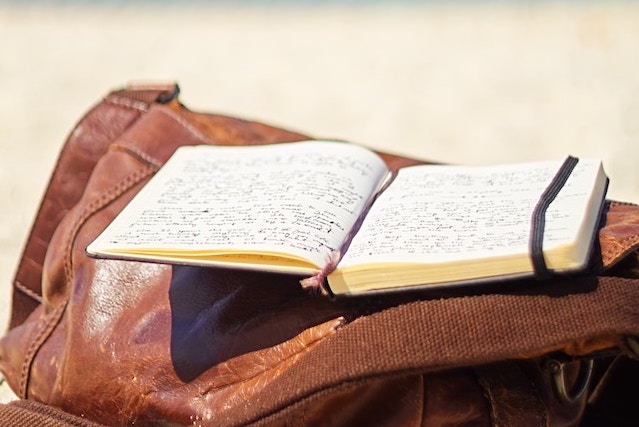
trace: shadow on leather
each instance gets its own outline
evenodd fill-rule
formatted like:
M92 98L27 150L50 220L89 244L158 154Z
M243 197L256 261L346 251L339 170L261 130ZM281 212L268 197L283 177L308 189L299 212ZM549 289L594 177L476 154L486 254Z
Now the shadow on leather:
M212 366L237 356L276 345L294 337L306 329L342 315L348 311L343 304L332 302L324 297L310 295L301 289L298 276L272 274L223 269L174 266L169 292L169 299L171 310L171 356L175 371L181 380L187 382L194 379Z

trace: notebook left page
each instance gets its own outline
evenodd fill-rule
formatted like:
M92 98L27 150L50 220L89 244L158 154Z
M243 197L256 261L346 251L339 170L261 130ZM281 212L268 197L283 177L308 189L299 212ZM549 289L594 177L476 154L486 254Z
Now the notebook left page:
M339 250L346 236L387 172L384 162L370 150L351 144L327 141L306 141L302 142L247 147L182 146L87 250L90 255L120 258L250 268L306 274L320 270L332 253Z

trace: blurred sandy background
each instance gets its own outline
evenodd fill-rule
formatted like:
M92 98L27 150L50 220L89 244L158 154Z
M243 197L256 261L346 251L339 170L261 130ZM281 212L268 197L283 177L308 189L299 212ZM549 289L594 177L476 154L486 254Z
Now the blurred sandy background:
M8 322L10 285L21 247L60 146L76 120L105 93L130 81L178 81L182 89L182 101L192 108L252 118L299 130L317 136L347 139L381 149L439 161L473 164L531 160L572 155L601 157L611 179L610 198L639 202L639 173L636 166L639 155L639 3L532 3L412 3L405 5L345 6L335 2L317 6L253 6L211 5L136 6L133 2L105 7L28 5L0 2L0 261L0 328ZM5 386L0 388L0 401L11 398Z

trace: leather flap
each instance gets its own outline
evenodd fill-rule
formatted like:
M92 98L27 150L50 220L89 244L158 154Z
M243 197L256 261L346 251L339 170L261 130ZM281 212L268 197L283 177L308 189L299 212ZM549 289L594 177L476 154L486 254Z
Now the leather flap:
M637 262L637 251L639 248L639 206L633 204L617 202L611 202L605 214L605 221L599 233L599 240L601 251L601 259L604 270L608 270L617 265L623 260L629 259L635 263Z

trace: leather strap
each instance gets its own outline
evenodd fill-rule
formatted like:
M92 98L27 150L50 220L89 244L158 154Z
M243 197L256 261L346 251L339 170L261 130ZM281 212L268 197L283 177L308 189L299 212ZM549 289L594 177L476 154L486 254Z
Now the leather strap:
M81 176L85 176L87 180L96 163L114 139L123 132L145 113L153 103L166 103L175 98L179 92L177 85L144 86L136 85L112 92L85 115L70 134L61 151L24 248L14 281L12 311L10 323L10 329L22 323L26 318L41 302L41 290L42 268L48 245L57 226L66 213L80 199L85 185L76 185ZM73 186L64 185L70 180L74 182Z

